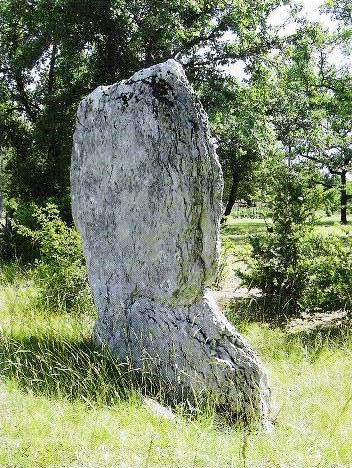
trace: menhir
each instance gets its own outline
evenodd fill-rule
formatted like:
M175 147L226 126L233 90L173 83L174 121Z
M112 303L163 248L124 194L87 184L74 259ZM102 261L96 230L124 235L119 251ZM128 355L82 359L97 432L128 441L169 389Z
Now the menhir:
M77 226L82 236L90 283L99 315L95 331L97 340L108 345L117 357L148 373L167 389L173 388L178 398L212 395L218 407L234 416L249 419L256 415L266 420L268 416L269 390L266 375L258 358L244 338L235 330L218 308L209 289L216 275L219 250L219 222L222 211L222 173L209 133L207 117L188 82L181 65L173 60L140 71L127 80L110 86L99 87L82 101L78 110L71 170L73 214Z

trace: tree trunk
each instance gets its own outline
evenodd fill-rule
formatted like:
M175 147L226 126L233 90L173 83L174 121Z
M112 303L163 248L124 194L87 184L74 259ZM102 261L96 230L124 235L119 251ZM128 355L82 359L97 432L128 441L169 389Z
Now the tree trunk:
M51 95L53 94L55 77L55 69L57 57L57 51L58 53L57 45L53 42L52 48L50 61L48 77L47 92L47 99L50 99Z
M347 208L348 198L346 186L346 171L342 171L341 174L340 196L340 220L341 224L347 224Z
M98 311L95 335L99 343L106 343L119 360L139 369L167 395L171 393L174 402L186 399L195 402L203 397L213 397L218 408L232 417L240 417L247 421L256 416L267 419L270 393L265 372L260 361L245 339L239 334L220 311L208 288L213 284L218 265L222 183L221 169L209 136L207 117L191 88L181 66L173 59L137 73L128 80L108 87L100 87L82 101L79 107L71 170L74 218L82 235L90 280Z
M234 169L232 175L232 181L231 188L226 206L221 222L223 222L225 217L231 214L232 209L236 200L240 179L238 170Z

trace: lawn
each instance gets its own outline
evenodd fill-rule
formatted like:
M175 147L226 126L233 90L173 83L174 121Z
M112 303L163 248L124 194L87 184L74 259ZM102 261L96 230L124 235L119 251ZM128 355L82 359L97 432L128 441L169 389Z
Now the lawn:
M0 324L1 330L0 353L0 466L9 467L269 467L327 467L352 465L352 330L344 323L332 329L296 332L245 319L227 308L227 313L253 345L268 368L273 394L273 411L274 423L272 432L257 431L249 432L238 427L229 428L213 414L199 414L192 417L179 415L174 421L158 416L144 404L137 389L133 389L128 376L106 351L95 348L90 340L94 319L93 315L78 315L48 312L44 307L36 306L36 292L27 273L3 276L0 292ZM246 233L266 228L262 221L231 219L223 234L230 240L243 240ZM328 231L331 227L324 223L317 227ZM334 230L340 229L338 225L331 224Z
M266 231L267 227L267 223L270 224L270 219L265 220L261 218L254 219L250 218L236 218L231 216L227 218L226 224L222 228L222 233L223 237L232 241L241 242L243 243L248 235ZM325 216L321 213L317 213L317 217L315 230L322 233L339 235L348 233L352 235L352 222L350 221L346 226L342 226L339 222L339 218L337 214L329 217Z

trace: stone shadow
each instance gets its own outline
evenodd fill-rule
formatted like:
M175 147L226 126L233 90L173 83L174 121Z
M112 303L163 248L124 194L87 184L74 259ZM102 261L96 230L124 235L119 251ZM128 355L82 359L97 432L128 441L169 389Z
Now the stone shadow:
M54 338L50 336L30 336L21 338L3 334L0 339L0 375L7 379L14 379L22 390L53 397L63 397L69 400L81 400L87 402L109 405L128 398L134 387L135 380L133 371L125 364L118 363L106 349L96 347L91 339L82 340L77 342Z

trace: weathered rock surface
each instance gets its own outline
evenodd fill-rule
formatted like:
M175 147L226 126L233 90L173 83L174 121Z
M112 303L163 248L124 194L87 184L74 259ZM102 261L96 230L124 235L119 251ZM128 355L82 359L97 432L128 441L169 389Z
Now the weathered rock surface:
M222 174L209 134L207 119L188 82L181 66L172 59L162 64L140 71L127 80L111 86L98 88L81 102L78 110L71 171L73 212L75 221L82 236L90 281L99 315L96 330L96 339L107 344L119 359L128 360L136 367L148 370L178 388L181 394L198 394L207 390L216 397L219 404L235 414L249 416L254 412L265 418L268 411L269 392L265 373L258 359L248 344L221 313L207 288L212 284L217 267L219 247L219 221L221 214Z

